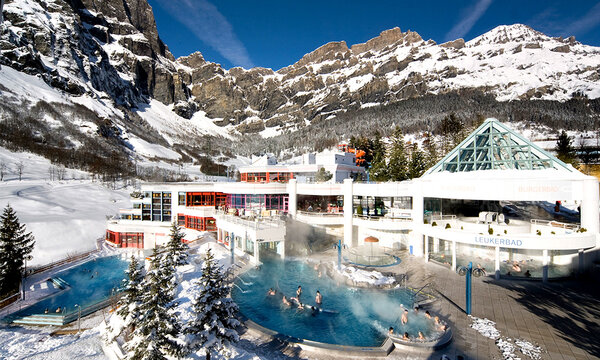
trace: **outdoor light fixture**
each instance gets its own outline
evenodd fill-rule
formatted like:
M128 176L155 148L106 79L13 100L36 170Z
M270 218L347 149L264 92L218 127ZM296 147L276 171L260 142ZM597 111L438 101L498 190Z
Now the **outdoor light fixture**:
M467 267L463 266L458 267L456 271L459 276L466 276L466 307L465 311L467 315L471 315L471 276L479 277L483 275L483 269L473 269L471 261Z

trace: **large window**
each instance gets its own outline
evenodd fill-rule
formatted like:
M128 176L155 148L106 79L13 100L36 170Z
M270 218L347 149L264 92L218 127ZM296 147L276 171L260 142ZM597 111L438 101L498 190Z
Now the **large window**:
M179 192L178 195L178 205L186 205L186 193L184 192Z
M230 208L257 210L280 210L286 212L288 209L288 195L286 194L265 195L261 194L227 194L227 206Z
M216 220L211 217L200 217L190 216L179 214L178 218L178 222L181 222L183 216L183 226L190 229L201 231L216 231L217 229L216 224Z
M186 206L192 207L197 206L214 206L216 207L225 205L226 195L222 193L208 192L188 192L186 200Z
M244 182L288 182L289 180L294 178L294 174L290 172L252 172L248 173L241 173L241 181Z

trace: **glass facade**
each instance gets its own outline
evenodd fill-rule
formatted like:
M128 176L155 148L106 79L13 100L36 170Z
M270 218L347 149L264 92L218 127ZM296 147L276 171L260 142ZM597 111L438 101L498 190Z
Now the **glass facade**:
M237 209L260 210L280 210L284 212L288 212L288 194L282 194L269 195L260 194L227 194L227 207Z

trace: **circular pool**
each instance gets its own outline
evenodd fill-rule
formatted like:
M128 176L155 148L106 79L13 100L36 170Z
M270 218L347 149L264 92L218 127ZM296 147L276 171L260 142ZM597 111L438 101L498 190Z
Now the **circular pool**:
M424 314L408 310L408 324L401 324L400 317L404 307L411 308L413 300L412 292L404 289L384 290L350 288L342 284L336 284L333 280L314 269L313 265L300 261L274 261L266 261L259 267L242 274L235 282L232 291L232 297L238 305L242 314L259 325L283 334L297 338L332 344L360 346L380 346L386 339L389 327L394 327L395 333L405 334L406 331L413 340L420 330L427 340L436 340L443 332L437 330L432 319L426 318ZM292 306L285 305L282 300L284 295L288 298L295 297L298 285L302 286L301 302L304 306L301 310L294 302ZM313 310L310 306L316 306L315 297L317 290L323 295L323 301L320 309ZM271 296L266 293L272 287L277 293Z

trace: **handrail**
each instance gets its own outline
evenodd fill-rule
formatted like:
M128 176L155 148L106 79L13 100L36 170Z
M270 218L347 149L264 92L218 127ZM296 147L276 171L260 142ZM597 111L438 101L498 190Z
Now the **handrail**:
M323 212L315 212L303 211L299 210L298 212L297 210L297 214L309 216L313 216L330 217L343 217L344 213L342 212L335 213Z
M563 228L565 229L576 230L580 228L580 224L573 224L560 222L552 220L530 219L530 223L534 225L539 225L555 227Z
M435 215L433 214L428 217L432 220L441 220L439 221L446 220L456 220L458 216L454 215Z
M403 222L412 222L413 219L410 217L391 217L376 215L378 216L370 215L364 215L354 214L353 216L360 219L364 220L373 221L382 221Z

